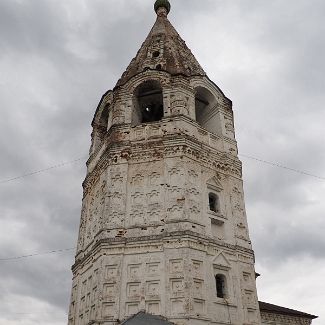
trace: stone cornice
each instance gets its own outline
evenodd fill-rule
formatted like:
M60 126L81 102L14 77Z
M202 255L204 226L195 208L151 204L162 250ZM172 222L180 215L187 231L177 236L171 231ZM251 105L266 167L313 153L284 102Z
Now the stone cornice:
M91 187L96 181L100 175L108 166L130 162L143 162L159 160L164 157L178 157L185 156L189 158L200 162L202 165L216 169L219 173L228 174L239 178L242 176L241 171L242 166L240 161L236 156L220 151L200 142L199 140L192 136L180 133L182 134L170 134L142 141L116 141L118 137L111 134L115 141L110 141L93 170L87 175L83 184L84 188L84 197Z
M164 233L166 234L137 237L125 237L103 238L89 244L87 248L76 255L76 261L72 268L73 272L82 265L90 258L96 254L104 245L106 249L111 249L119 247L134 246L145 246L147 247L152 246L157 247L158 244L165 246L168 241L187 241L195 244L196 248L188 243L188 247L205 251L210 256L209 247L215 249L220 248L234 252L248 255L254 259L254 250L237 245L228 244L222 241L206 237L191 231L176 231L178 232ZM197 245L201 246L200 249Z

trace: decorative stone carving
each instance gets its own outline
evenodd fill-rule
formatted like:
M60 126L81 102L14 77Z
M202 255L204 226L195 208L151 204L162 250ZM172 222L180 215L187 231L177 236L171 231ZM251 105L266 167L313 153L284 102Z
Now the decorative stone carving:
M141 303L137 302L128 302L130 303L126 303L126 311L127 315L134 315L139 312L139 304Z
M109 300L115 297L116 293L116 284L109 283L105 283L107 284L104 284L104 298L108 299Z
M114 281L116 281L117 274L118 270L118 266L116 265L107 265L105 269L106 279L113 282Z
M225 118L225 123L226 135L233 139L234 139L235 135L233 124L232 120L230 119Z
M189 99L188 97L181 93L177 93L177 94L171 96L171 115L178 115L182 114L188 116L189 116L189 109L188 105Z
M160 314L160 301L146 301L146 310L147 310L149 314L158 315Z
M159 296L160 294L160 282L158 281L148 281L146 284L146 295L149 296Z
M185 290L184 281L183 279L171 279L171 284L172 294L176 295L183 294L184 294L184 288Z
M183 265L184 267L183 260L181 259L172 259L174 260L170 260L170 273L174 274L178 273L182 273L183 271Z
M185 299L183 298L173 298L175 299L171 299L171 307L173 315L175 315L175 316L184 314L185 310Z
M203 287L204 281L200 279L194 279L193 282L193 293L195 297L202 297L203 295Z
M130 264L132 265L128 265L128 278L131 279L136 279L140 278L141 274L141 264Z
M147 263L147 267L146 271L149 276L156 276L158 275L160 262L150 262L152 263Z
M131 283L128 283L127 286L127 297L130 298L138 298L140 294L140 287L141 283L139 282L135 282Z

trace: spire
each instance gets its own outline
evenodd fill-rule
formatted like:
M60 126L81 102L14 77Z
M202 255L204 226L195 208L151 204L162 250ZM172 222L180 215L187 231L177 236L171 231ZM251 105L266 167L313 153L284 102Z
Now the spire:
M196 76L196 75L205 76L206 74L186 44L177 32L168 19L167 16L170 10L171 6L168 0L157 0L155 3L154 8L157 14L157 18L155 23L146 39L142 45L136 56L131 62L126 70L118 82L116 86L121 86L127 82L136 75L146 70L158 70L165 71L173 75Z

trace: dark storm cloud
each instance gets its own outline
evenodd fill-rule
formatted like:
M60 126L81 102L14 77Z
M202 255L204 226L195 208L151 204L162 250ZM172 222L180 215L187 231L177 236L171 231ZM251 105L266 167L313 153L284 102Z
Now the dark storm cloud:
M90 122L102 94L113 87L146 37L155 19L152 7L154 1L101 1L3 0L0 4L0 118L1 180L88 155L90 140ZM325 177L324 134L324 54L325 46L323 16L325 4L322 0L275 1L269 2L255 0L231 1L197 0L172 1L171 20L209 75L234 102L235 122L240 152L320 175ZM289 273L294 287L299 280L293 260L306 261L320 265L324 259L324 186L322 181L272 167L241 157L244 163L246 202L251 234L259 266L263 269L263 287L259 288L261 293L282 292L275 269ZM1 258L76 246L82 192L81 183L85 174L84 161L0 186ZM13 262L0 262L0 321L7 324L15 304L20 304L22 309L31 312L30 299L38 310L48 303L48 310L56 315L58 310L66 313L71 282L70 266L73 262L73 252ZM303 301L310 313L324 298L320 292L316 301ZM61 315L46 321L46 325L62 324ZM315 284L323 280L315 274Z

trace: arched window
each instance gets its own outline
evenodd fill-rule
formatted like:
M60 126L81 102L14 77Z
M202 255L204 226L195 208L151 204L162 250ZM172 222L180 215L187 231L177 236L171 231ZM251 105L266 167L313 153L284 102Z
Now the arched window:
M102 113L100 117L100 121L99 122L102 127L106 129L106 131L107 131L109 127L107 126L110 126L111 122L111 120L109 124L110 114L111 116L110 108L110 104L106 104Z
M132 117L132 125L135 126L140 124L158 121L162 119L164 113L163 104L163 98L162 89L159 83L156 81L149 80L141 84L135 91L134 106Z
M227 293L226 290L226 277L222 274L217 274L215 277L216 287L216 291L218 299L219 298L226 298Z
M213 212L218 213L219 211L219 197L214 193L210 192L208 197L209 203L209 210Z
M105 139L107 132L111 125L111 117L110 104L106 104L99 108L96 113L94 119L92 123L93 128L92 137L92 144L90 150L90 154L94 153L97 149L101 147Z
M196 88L195 103L195 108L196 120L199 125L208 131L217 134L221 134L221 130L220 123L217 113L218 113L218 109L217 100L211 92L206 89L202 87Z

